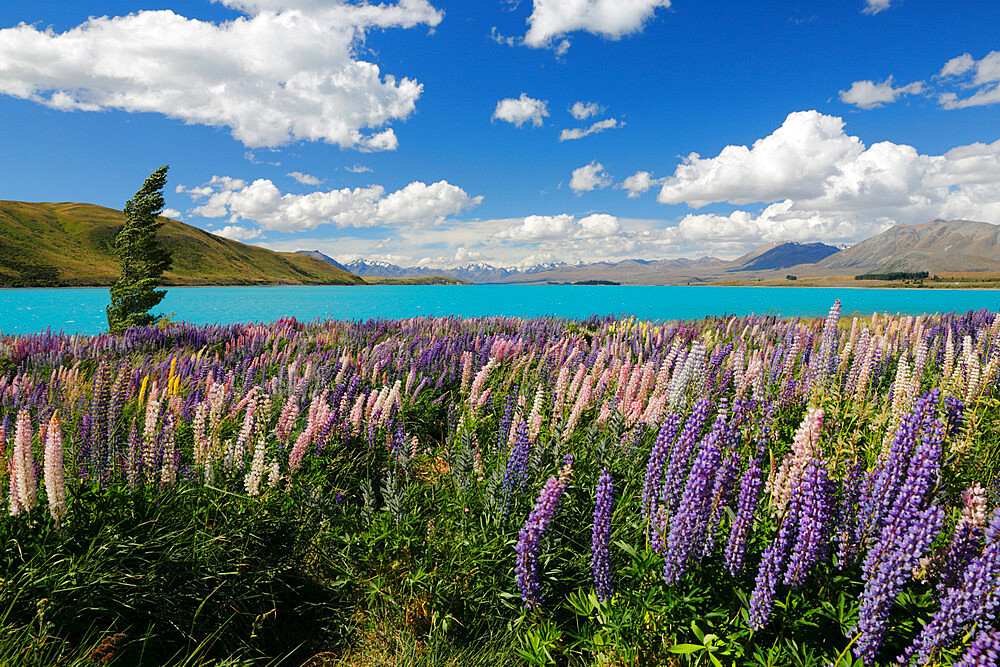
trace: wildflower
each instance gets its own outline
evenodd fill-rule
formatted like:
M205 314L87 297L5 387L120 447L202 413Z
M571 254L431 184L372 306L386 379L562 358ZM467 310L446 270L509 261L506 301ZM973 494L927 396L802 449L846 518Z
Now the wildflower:
M61 424L58 416L54 413L50 419L46 435L44 455L44 481L48 498L50 513L54 521L58 524L65 518L67 512L66 503L66 493L64 477L63 446Z
M520 531L516 547L517 554L515 571L517 583L526 608L531 609L536 608L542 601L538 567L538 559L542 536L549 525L555 513L557 505L569 481L572 471L573 458L570 456L557 475L549 478L543 488L529 517Z
M954 667L995 667L1000 661L1000 631L994 628L985 628L979 631L963 655L954 663Z
M13 455L10 479L10 515L16 515L31 510L37 502L37 481L32 450L32 431L30 414L26 408L21 408L16 419Z
M614 508L614 487L612 478L605 467L602 472L597 485L595 508L593 518L592 541L591 549L592 557L592 570L597 597L602 602L610 599L613 594L613 583L610 570L610 556L609 552L610 534L610 523Z
M991 622L1000 604L1000 509L996 509L991 517L986 529L986 545L981 554L972 560L962 573L958 584L948 589L941 601L940 608L923 628L920 634L905 654L906 659L915 659L922 664L931 660L940 649L944 647L964 630L980 623Z

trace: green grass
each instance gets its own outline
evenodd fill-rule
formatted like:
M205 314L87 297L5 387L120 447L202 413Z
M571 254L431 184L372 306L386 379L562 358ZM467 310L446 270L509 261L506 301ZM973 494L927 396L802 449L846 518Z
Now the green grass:
M44 286L104 286L112 284L119 276L119 268L111 249L111 243L124 221L123 212L90 204L70 203L33 203L0 201L0 286L15 287ZM174 220L167 219L159 234L162 243L173 252L173 266L164 275L163 285L363 284L361 278L308 256L292 253L280 253L226 239Z

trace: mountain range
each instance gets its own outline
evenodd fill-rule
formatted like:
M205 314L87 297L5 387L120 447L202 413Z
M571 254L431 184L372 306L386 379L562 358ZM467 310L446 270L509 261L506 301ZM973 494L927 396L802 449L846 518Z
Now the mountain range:
M852 277L859 274L903 272L975 272L1000 271L1000 226L984 222L936 220L918 225L898 225L875 236L845 248L819 243L779 242L766 245L733 260L709 257L656 260L628 259L623 261L541 265L524 268L503 268L481 263L455 268L401 267L391 263L359 259L336 265L362 276L411 277L433 275L449 276L475 283L571 283L593 281L607 281L628 284L683 284L731 281L782 279L789 275L808 277ZM329 262L335 261L312 250L311 255Z
M708 257L658 260L630 259L614 262L540 264L527 267L500 267L478 262L455 268L403 267L387 262L359 259L341 263L318 251L278 252L224 238L165 217L159 238L173 253L173 266L164 276L164 285L338 284L359 285L380 277L382 282L444 283L439 277L474 283L569 283L603 281L627 284L682 284L779 280L794 277L815 278L850 278L858 274L926 271L930 273L1000 272L1000 225L963 220L936 220L916 225L899 225L844 249L822 243L779 242L766 245L733 260ZM89 204L0 201L0 287L110 285L120 271L110 245L125 219L120 211Z

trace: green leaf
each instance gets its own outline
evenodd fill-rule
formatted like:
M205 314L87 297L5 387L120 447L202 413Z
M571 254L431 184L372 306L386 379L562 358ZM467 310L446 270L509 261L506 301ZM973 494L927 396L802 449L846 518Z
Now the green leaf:
M667 649L670 653L679 654L689 654L703 650L707 647L699 644L683 643L681 644L677 644L672 646Z

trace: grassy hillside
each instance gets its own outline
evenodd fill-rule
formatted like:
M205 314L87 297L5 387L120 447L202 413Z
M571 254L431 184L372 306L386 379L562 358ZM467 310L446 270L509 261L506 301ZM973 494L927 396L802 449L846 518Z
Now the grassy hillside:
M111 250L111 243L124 221L123 212L95 205L75 203L34 203L0 201L0 286L109 286L119 276L119 267ZM162 243L173 252L173 266L164 276L165 285L333 284L365 284L361 278L311 257L294 253L280 253L226 239L174 220L167 219L159 234Z

